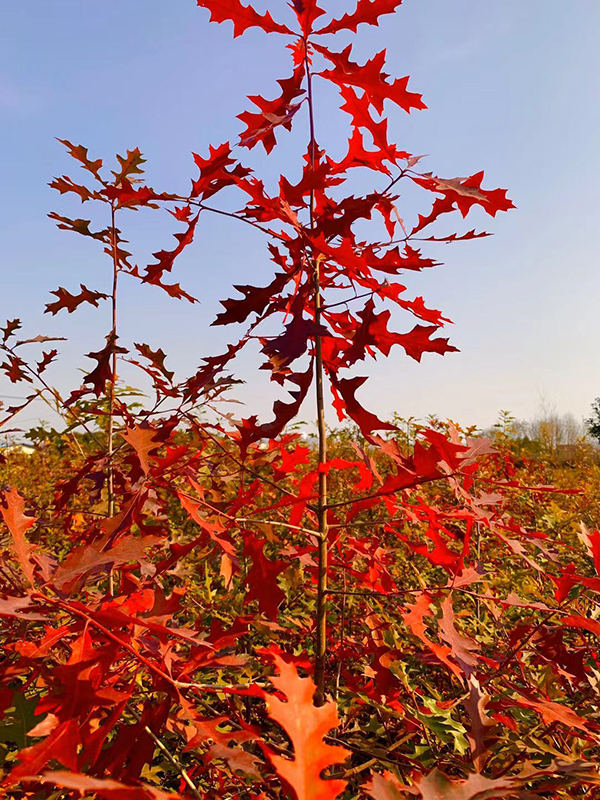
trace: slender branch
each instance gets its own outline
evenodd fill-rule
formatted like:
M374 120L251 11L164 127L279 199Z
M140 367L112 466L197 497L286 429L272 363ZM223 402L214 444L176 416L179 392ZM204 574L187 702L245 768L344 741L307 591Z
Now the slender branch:
M206 205L205 203L192 199L194 198L177 197L174 199L196 207L202 210L219 215L235 219L245 223L261 231L267 235L277 238L283 241L288 241L287 237L261 225L255 221L243 216L238 213L232 212Z
M294 493L246 464L229 451L217 437L212 435L206 427L201 427L190 413L183 411L182 416L188 420L197 432L203 434L208 438L225 454L242 469L246 470L262 482L267 484L286 495L293 498L297 499ZM312 504L307 503L307 507L312 511L316 510ZM305 502L303 498L297 502Z
M144 725L144 732L153 740L155 744L167 759L174 767L193 794L198 800L202 800L204 796L197 787L186 770L176 757L171 753L167 747L148 725ZM142 717L136 709L129 707L130 711L139 724L142 720Z
M305 533L320 539L320 532L303 527L275 520L265 519L258 519L250 517L244 517L234 516L220 510L203 500L192 496L184 492L180 491L179 493L204 506L214 513L224 517L230 521L238 523L261 524L265 524L282 527L287 529Z
M43 377L25 361L23 359L22 364L25 370L35 377L48 393L52 395L65 412L70 414L74 422L83 427L97 445L102 446L100 441L95 434L88 426L85 420L81 420L71 407L67 405L60 394L57 389L49 385ZM3 343L2 349L14 356L18 357L13 348Z
M323 306L321 311L327 311L335 307L342 305L346 305L350 302L367 297L372 297L375 293L374 291L371 291L355 295L347 299Z
M348 500L335 502L327 505L328 510L349 505L353 505L368 499L374 499L391 495L404 490L440 480L446 480L461 473L455 472L444 475L440 475L429 478L419 478L407 485L401 487L373 493L357 498L353 498ZM344 527L343 525L337 527Z
M158 666L144 656L129 643L125 641L102 624L98 622L88 613L84 610L71 605L64 601L50 597L39 592L34 592L31 597L43 603L57 606L71 615L79 618L98 630L109 639L127 651L138 661L149 670L160 677L176 689L199 689L204 691L216 693L226 691L246 690L251 686L255 686L260 684L222 684L218 685L195 682L186 682L178 680L167 674Z

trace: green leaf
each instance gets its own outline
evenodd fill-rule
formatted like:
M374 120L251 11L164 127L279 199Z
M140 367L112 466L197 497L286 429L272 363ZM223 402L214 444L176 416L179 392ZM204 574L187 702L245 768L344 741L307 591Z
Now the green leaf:
M8 742L16 744L21 749L28 746L27 732L35 727L44 715L35 715L34 710L38 702L38 697L28 698L23 692L13 691L12 706L5 710L5 716L0 722L0 742Z

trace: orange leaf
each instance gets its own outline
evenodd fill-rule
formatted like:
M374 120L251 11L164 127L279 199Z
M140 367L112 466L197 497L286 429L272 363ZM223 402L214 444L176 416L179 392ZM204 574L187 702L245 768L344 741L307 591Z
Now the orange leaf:
M160 446L160 443L154 440L158 432L155 429L143 426L135 426L126 430L120 434L124 440L134 448L138 456L143 471L147 475L149 471L149 461L148 457L150 452Z
M291 760L282 756L271 755L270 759L279 776L291 787L297 800L332 800L345 790L347 784L346 780L324 780L321 775L324 769L343 761L350 754L346 747L327 745L322 738L339 723L336 704L330 700L320 707L314 707L313 700L316 687L311 677L300 678L294 665L286 663L282 658L273 654L280 675L270 679L274 687L286 695L287 703L272 695L267 696L267 707L270 717L282 726L290 738L293 745L295 758Z
M0 511L12 537L12 548L29 583L33 585L34 568L29 556L34 548L27 540L25 536L26 531L35 524L37 518L24 515L24 498L13 488L8 491L4 491L4 498L8 508L1 507Z

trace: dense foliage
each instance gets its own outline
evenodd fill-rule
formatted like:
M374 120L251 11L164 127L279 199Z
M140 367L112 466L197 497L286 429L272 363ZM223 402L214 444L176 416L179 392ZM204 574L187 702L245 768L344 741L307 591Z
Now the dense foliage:
M292 64L275 100L254 96L240 138L193 157L199 171L188 192L156 191L144 182L142 153L129 149L110 172L82 146L63 142L85 173L85 183L63 175L51 186L93 209L94 220L51 213L60 228L87 237L106 254L112 290L57 288L45 311L70 314L83 304L110 309L110 329L80 387L64 396L49 380L58 349L47 335L20 336L21 321L10 319L2 330L3 371L12 383L32 388L25 402L6 411L5 426L40 396L53 405L65 422L61 430L35 429L33 454L9 450L3 455L0 696L3 791L10 796L58 797L82 794L133 800L177 794L197 798L449 798L453 800L588 796L598 783L598 658L600 567L597 464L585 447L567 467L532 455L501 426L492 441L450 425L379 420L355 396L367 379L352 372L355 365L400 345L411 358L455 349L437 332L448 320L397 281L399 274L438 266L422 249L488 235L474 230L448 232L437 225L478 207L492 216L513 207L504 190L482 189L483 173L448 180L420 170L421 159L389 142L385 103L394 103L407 112L425 108L421 96L385 73L385 51L359 66L352 58L352 41L362 25L394 12L402 0L358 0L357 9L333 20L312 1L294 0L286 23L233 0L198 0L214 22L233 22L234 37L253 27L281 37ZM267 286L237 285L238 297L226 299L214 325L248 325L220 355L206 354L196 373L177 380L159 343L124 343L119 336L119 285L126 277L161 289L180 302L196 302L168 273L215 213L264 237L275 272ZM289 391L290 400L275 399L272 420L235 419L220 402L236 387L235 357L257 339L272 383ZM121 230L131 210L170 213L181 227L176 243L140 270ZM303 124L308 136L304 160L270 189L242 162L244 149L262 146L269 155L284 132ZM347 155L337 162L318 143L313 97L320 81L334 84L350 127ZM402 181L420 189L433 200L411 222L396 193ZM116 375L125 363L140 370L154 388L151 400L119 385ZM292 427L315 389L316 435L304 438ZM392 308L418 318L406 333L391 331ZM332 433L324 424L328 405L354 426ZM367 194L352 185L357 171L373 185Z

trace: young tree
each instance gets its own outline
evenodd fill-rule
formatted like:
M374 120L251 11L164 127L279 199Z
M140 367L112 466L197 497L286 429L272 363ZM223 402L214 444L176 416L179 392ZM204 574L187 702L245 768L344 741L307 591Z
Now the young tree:
M394 424L380 420L356 398L367 377L353 374L358 363L399 346L412 358L455 350L439 332L448 320L399 283L400 274L437 266L423 248L487 236L474 230L451 232L439 225L478 206L491 216L513 207L504 190L483 188L483 173L447 180L421 168L422 159L390 143L385 108L391 103L408 112L425 108L422 97L385 72L385 51L359 65L350 46L335 43L396 10L401 0L359 0L355 10L333 19L314 2L295 1L280 19L234 0L198 0L216 22L233 23L234 38L252 27L280 37L292 63L275 99L254 96L239 139L194 156L198 173L189 192L158 191L145 184L140 150L127 150L110 172L83 147L63 142L85 173L85 184L63 175L52 186L95 210L97 222L52 213L60 227L91 239L105 252L111 291L56 289L48 313L73 312L84 303L110 306L108 333L80 387L64 398L46 379L56 348L31 361L20 355L49 337L19 338L17 319L3 328L4 371L12 382L36 387L21 406L9 409L5 422L40 395L52 400L66 418L65 438L83 429L62 461L50 498L28 492L39 519L25 513L25 499L14 487L4 490L2 510L8 541L0 571L4 658L0 665L3 707L9 720L3 786L8 795L78 793L134 800L165 797L165 790L196 798L357 797L559 797L597 785L596 654L586 636L599 634L592 594L599 590L599 532L582 528L576 565L573 541L549 541L511 516L511 492L556 495L553 487L520 485L509 456L498 458L490 444L438 422L398 441ZM275 272L267 286L239 285L213 324L249 326L220 355L206 355L195 374L177 381L162 349L120 339L120 283L127 278L159 288L177 300L195 302L179 284L169 282L177 259L214 213L251 228L264 240ZM235 356L257 340L271 381L290 392L290 401L274 400L272 420L231 419L218 402L235 384ZM173 248L159 251L144 270L136 265L121 230L130 211L164 209L182 226ZM276 188L267 187L243 162L243 151L260 145L269 155L285 131L303 125L305 143L300 180L281 174ZM339 91L341 119L350 124L346 155L337 162L320 141L314 99L321 84ZM116 375L125 362L143 371L153 385L153 401L134 409L120 395ZM313 390L317 437L315 451L286 430ZM432 198L421 215L398 208L401 182L409 182ZM354 442L329 438L325 413L330 401L340 420L349 418L358 428ZM392 329L392 308L417 318L408 331ZM238 193L236 211L218 202L224 188ZM366 194L352 183L358 169L374 182Z

